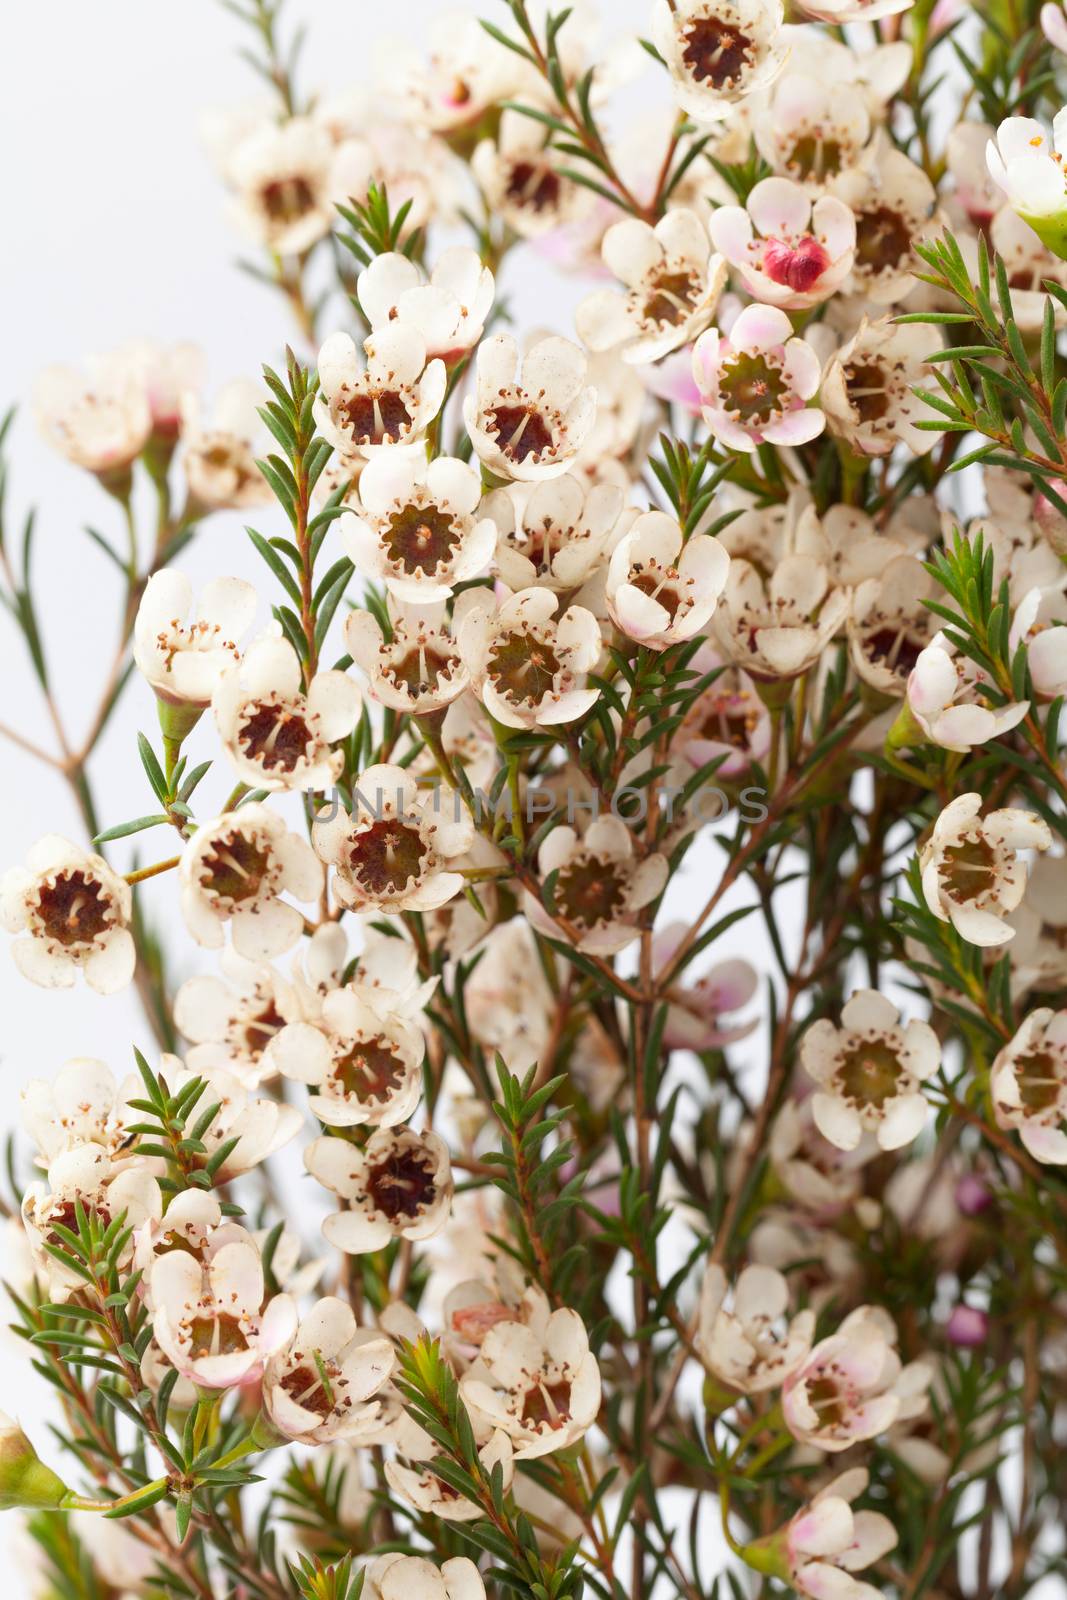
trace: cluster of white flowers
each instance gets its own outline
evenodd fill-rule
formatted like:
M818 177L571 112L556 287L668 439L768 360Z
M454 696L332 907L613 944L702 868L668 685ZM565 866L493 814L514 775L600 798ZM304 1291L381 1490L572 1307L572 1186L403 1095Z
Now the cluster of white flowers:
M1067 1165L1067 782L1055 737L1067 681L1067 389L1055 340L1067 323L1067 116L960 122L938 154L922 90L924 46L947 22L900 1L763 0L653 0L647 51L606 47L592 14L513 0L514 38L469 16L383 54L380 91L297 100L262 6L283 104L217 121L209 135L237 217L302 325L308 361L225 387L205 423L198 352L140 344L42 378L35 407L45 437L136 518L133 481L145 472L160 493L160 526L145 570L131 557L124 635L96 732L132 675L161 729L139 749L159 810L78 844L47 833L0 882L0 912L20 974L43 988L138 989L157 1034L158 1058L119 1083L106 1063L79 1058L21 1097L37 1173L20 1198L28 1259L18 1293L37 1350L74 1350L64 1395L82 1459L124 1507L148 1473L124 1470L107 1406L143 1423L179 1521L154 1513L147 1543L179 1561L190 1517L209 1543L242 1458L294 1443L315 1448L281 1492L313 1578L338 1527L361 1557L369 1600L485 1600L484 1561L426 1558L436 1522L544 1594L544 1553L580 1550L603 1594L624 1593L605 1509L621 1494L637 1523L635 1600L668 1580L695 1594L655 1501L659 1487L713 1488L732 1552L812 1600L874 1600L869 1569L905 1596L930 1589L983 1416L994 1439L1015 1419L1012 1333L988 1209L1025 1219L1027 1307L1049 1300L1059 1372L1064 1314L1053 1167ZM565 332L513 330L502 282L518 250L588 279ZM194 590L175 560L195 523L227 510L249 515L262 585L220 574ZM672 94L665 153L654 117L634 150L603 115L616 87L645 68ZM136 901L147 878L170 890L190 950L177 986ZM332 239L352 316L329 332L309 288ZM1063 11L1046 4L1006 82L1067 40ZM85 752L64 740L57 766L92 820ZM116 865L124 835L171 839L174 857ZM0 1426L0 1503L57 1505L54 1484L8 1491ZM781 936L777 890L805 877L798 927ZM1023 1377L1035 1405L1046 1333L1035 1328ZM974 327L998 282L1007 334ZM36 615L21 589L8 607L37 651ZM1010 1593L1019 1593L1031 1523L1020 1516ZM215 1594L196 1557L173 1591ZM758 908L769 930L763 953L739 919ZM994 1314L1004 1323L998 1364L982 1365ZM972 431L986 441L967 466L953 452ZM719 905L748 874L755 903ZM714 831L727 856L706 893ZM926 1526L914 1479L937 1486ZM953 490L961 463L983 496ZM681 1377L702 1376L702 1416ZM952 254L927 250L951 224Z

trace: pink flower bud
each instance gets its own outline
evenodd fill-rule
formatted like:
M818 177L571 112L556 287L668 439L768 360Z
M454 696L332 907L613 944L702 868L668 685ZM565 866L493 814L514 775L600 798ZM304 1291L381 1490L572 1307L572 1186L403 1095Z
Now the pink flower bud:
M965 1216L970 1217L978 1216L993 1203L993 1193L987 1181L976 1173L966 1173L958 1181L955 1192L955 1199L958 1210Z
M961 1348L974 1348L984 1343L988 1333L989 1321L987 1314L981 1310L961 1303L954 1308L946 1326L946 1332L950 1342Z

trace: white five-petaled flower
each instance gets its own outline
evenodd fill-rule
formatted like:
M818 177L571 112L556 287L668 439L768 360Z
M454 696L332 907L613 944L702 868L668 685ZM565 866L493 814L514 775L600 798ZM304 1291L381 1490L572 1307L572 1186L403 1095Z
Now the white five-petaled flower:
M57 835L45 835L29 850L24 867L10 868L0 881L0 922L7 931L21 935L12 946L13 959L24 977L45 988L71 987L80 968L91 988L102 994L113 994L131 981L137 956L129 925L132 913L132 893L127 883L99 856L84 850Z
M209 424L202 422L198 401L191 395L182 396L183 465L193 505L212 509L253 507L271 500L271 490L255 463L264 453L268 433L256 410L264 398L262 389L250 380L236 379L223 386L217 397Z
M847 442L859 455L886 456L902 443L915 455L927 454L938 436L915 425L930 416L929 408L914 391L928 374L927 359L937 342L936 331L919 324L896 325L887 317L870 323L865 317L855 335L831 357L823 374L820 397L830 431Z
M120 1159L128 1140L126 1126L140 1117L128 1106L129 1095L138 1093L132 1075L120 1088L104 1061L82 1057L67 1062L52 1081L32 1079L21 1092L22 1123L35 1144L38 1164L46 1167L63 1152L88 1143L102 1146L115 1160Z
M200 1159L205 1163L217 1156L222 1146L234 1141L233 1146L218 1163L214 1174L216 1183L227 1183L258 1166L286 1145L300 1132L304 1119L299 1109L267 1096L256 1096L233 1074L224 1068L213 1067L197 1072L180 1065L178 1058L164 1057L164 1067L177 1062L177 1071L171 1073L170 1089L177 1094L199 1079L204 1088L192 1103L202 1108L218 1106L218 1110L201 1137L206 1150Z
M812 1114L817 1128L837 1149L856 1150L865 1131L873 1132L881 1149L894 1150L912 1142L924 1128L930 1109L920 1087L937 1070L942 1056L937 1036L927 1023L915 1020L902 1026L896 1006L875 990L856 990L842 1010L840 1027L821 1017L804 1033L800 1047L802 1064L819 1087L812 1100Z
M106 361L94 363L87 375L65 366L48 367L39 376L34 386L33 409L38 429L47 442L70 461L109 481L122 479L147 442L152 426L152 413L143 387L130 371L110 370Z
M656 509L639 515L613 549L607 571L606 602L610 615L622 632L645 647L659 651L692 637L706 627L728 578L730 559L725 547L714 537L697 533L683 543L683 531L676 519Z
M487 515L479 515L482 479L474 469L459 459L441 456L427 463L409 452L379 452L364 468L359 481L359 505L339 518L339 530L347 553L362 576L381 579L396 598L414 605L448 599L455 585L479 576L488 567L496 542L496 523Z
M234 1074L246 1088L254 1088L279 1071L273 1057L273 1041L286 1022L298 1020L303 1012L296 987L268 964L248 962L229 946L220 955L224 977L199 973L182 984L174 998L174 1024L192 1046L184 1056L190 1068L196 1071L221 1067ZM309 941L310 951L324 932L339 931L330 923Z
M469 1558L457 1557L444 1561L439 1568L423 1557L390 1553L377 1558L366 1567L365 1600L485 1600L485 1587L477 1566Z
M723 205L714 210L708 226L716 249L737 269L746 290L760 301L789 310L803 310L822 303L837 291L851 271L856 251L856 221L848 205L831 194L812 198L800 185L787 178L772 176L758 182L749 193L745 206Z
M976 792L957 797L941 812L919 854L924 896L929 909L942 921L950 921L965 941L984 947L1005 944L1016 934L1007 917L1023 901L1028 873L1026 862L1016 854L1021 849L1047 850L1052 842L1049 826L1034 813L1016 808L1003 808L981 817L982 796Z
M998 125L995 139L987 144L987 161L990 174L1007 196L1012 207L1054 254L1063 257L1067 251L1067 177L1064 172L1063 157L1067 147L1067 107L1054 117L1051 134L1040 122L1028 117L1008 117Z
M731 1303L727 1305L729 1283L721 1265L709 1263L702 1280L697 1344L707 1368L730 1388L749 1395L777 1387L809 1354L815 1327L815 1313L807 1309L789 1317L789 1289L785 1277L770 1266L749 1265L741 1272L734 1287Z
M1044 1164L1067 1166L1067 1011L1044 1007L1031 1012L1009 1042L1000 1051L992 1066L990 1089L998 1125L1017 1130L1023 1145L1036 1160Z
M445 393L447 378L445 363L439 359L428 361L424 338L414 326L397 320L378 329L364 341L365 365L360 362L354 341L346 332L330 335L319 351L318 372L321 387L314 403L315 420L323 436L344 456L369 456L378 450L416 445L440 409Z
M633 942L640 934L639 913L663 892L669 872L666 856L656 852L638 860L634 852L633 833L617 816L599 816L580 839L573 827L565 825L553 828L540 845L538 864L542 881L552 876L551 907L574 931L578 948L591 954L612 955ZM558 938L559 928L551 913L528 892L524 899L531 924Z
M435 1474L432 1461L406 1465L397 1459L385 1462L385 1477L393 1491L403 1502L424 1514L438 1517L447 1522L472 1522L485 1514L478 1501L469 1500ZM509 1436L498 1428L479 1449L478 1454L483 1468L490 1475L498 1464L501 1468L503 1492L507 1493L513 1480L513 1446Z
M593 575L612 539L622 506L622 494L617 486L603 481L587 487L575 470L559 478L544 480L532 485L514 483L489 494L482 503L485 515L492 517L497 530L495 566L502 582L514 592L536 586L561 591L575 589Z
M936 190L925 172L898 150L892 148L878 151L877 159L839 175L832 192L847 203L855 218L856 250L851 277L845 289L878 305L890 305L902 299L915 286L914 271L920 264L915 250L929 224L937 202Z
M590 191L563 174L569 163L563 152L555 148L541 123L513 109L503 109L496 138L486 138L477 145L470 160L471 171L482 192L488 214L500 217L523 239L536 239L586 216L594 205Z
M238 218L249 236L278 255L301 255L328 234L335 217L334 203L347 193L343 168L343 153L338 151L325 128L312 117L299 116L280 122L268 117L246 133L227 156L224 174L234 191Z
M307 842L288 830L283 818L263 803L251 802L236 810L201 825L183 852L180 868L182 913L195 940L206 948L221 948L224 942L223 925L229 920L234 949L250 961L267 961L293 947L303 930L303 915L279 896L287 891L303 902L315 901L322 889L322 867Z
M781 446L800 445L820 435L826 422L822 410L807 404L819 388L820 366L815 350L802 338L794 337L788 314L777 306L750 304L734 320L728 337L713 328L701 335L693 348L693 376L700 396L703 418L717 438L731 449L752 453L763 442Z
M881 1600L882 1590L851 1576L875 1564L896 1547L899 1536L889 1519L879 1512L862 1509L854 1511L851 1503L868 1488L869 1474L865 1468L851 1467L824 1486L784 1527L745 1546L743 1553L746 1562L757 1570L777 1576L811 1600Z
M668 67L679 106L698 122L718 122L730 116L739 99L768 87L784 64L787 52L782 32L783 8L779 0L656 0L653 16L653 41Z
M344 1208L326 1217L321 1228L326 1239L338 1249L352 1256L382 1249L396 1237L417 1241L431 1238L445 1226L450 1211L453 1187L447 1144L438 1135L405 1127L375 1129L361 1150L345 1139L327 1135L313 1140L303 1152L307 1172L344 1202Z
M562 475L572 466L596 418L596 390L587 383L588 363L583 352L568 340L554 335L537 340L522 358L517 382L518 346L509 334L496 334L482 342L477 353L475 392L464 399L464 421L479 459L492 471L507 479L529 481Z
M367 676L369 695L382 704L418 717L441 709L457 699L469 684L469 675L454 636L456 618L454 614L451 632L446 624L444 602L427 605L390 605L391 637L386 639L374 614L354 608L345 620L345 642L356 666ZM462 608L457 602L456 615L462 615Z
M456 794L447 789L420 790L416 781L401 767L381 763L365 770L353 783L353 812L349 815L339 808L333 817L315 821L312 842L321 859L334 867L333 894L343 905L355 910L430 911L445 903L463 888L463 878L453 865L471 846L475 825Z
M179 1372L201 1388L228 1388L260 1378L268 1360L292 1338L297 1322L296 1302L288 1295L277 1295L264 1306L265 1284L261 1254L249 1235L226 1243L203 1262L185 1250L174 1249L158 1257L149 1271L154 1333L161 1350Z
M855 1443L875 1437L903 1417L918 1414L925 1408L931 1369L920 1361L903 1368L895 1347L896 1331L887 1315L878 1308L863 1305L849 1315L834 1334L816 1344L800 1367L786 1378L781 1403L787 1427L797 1440L833 1454L846 1449Z
M334 1297L323 1297L303 1316L288 1342L270 1356L263 1375L263 1406L274 1427L285 1437L306 1444L322 1444L338 1439L355 1439L377 1423L381 1406L372 1399L387 1381L395 1363L394 1348L390 1339L357 1337L356 1319L347 1303Z
M566 1307L550 1313L546 1303L528 1322L498 1321L483 1339L479 1358L460 1381L461 1397L474 1417L507 1433L514 1443L516 1460L532 1459L565 1448L581 1439L599 1414L601 1383L598 1361L589 1348L587 1331L578 1313Z
M548 588L534 587L508 597L497 608L489 591L478 591L459 627L458 643L474 684L490 714L507 727L522 728L570 722L583 715L596 702L598 690L584 686L585 676L596 664L602 649L601 629L591 611L574 604L556 619L559 597Z
M840 174L858 165L871 138L872 124L868 99L860 84L840 81L832 69L824 73L789 71L779 78L753 124L753 135L759 152L778 174L792 179L813 196L825 192ZM825 34L819 34L819 46L829 45Z
M994 698L982 695L981 690L988 681L985 673L971 658L960 654L944 635L938 634L919 654L907 682L908 707L927 738L942 748L964 752L1008 732L1022 721L1029 711L1029 701L998 704Z
M192 600L192 588L186 575L172 568L165 568L149 578L138 609L134 632L134 658L137 666L158 697L166 702L205 708L224 670L240 658L238 642L251 624L257 604L256 589L239 578L221 577L210 580L202 590L194 619L188 621Z
M909 673L937 625L925 602L936 592L936 585L921 562L907 554L897 554L886 561L879 576L862 580L853 591L847 627L850 658L858 676L876 695L896 700L905 696ZM886 556L892 555L887 541Z
M105 1146L89 1141L61 1151L49 1164L46 1180L30 1183L23 1197L21 1215L36 1269L49 1285L49 1298L66 1299L71 1291L84 1286L84 1277L49 1253L49 1246L68 1249L56 1226L78 1233L78 1208L95 1215L104 1228L124 1213L130 1236L120 1252L120 1265L128 1264L133 1252L133 1230L162 1215L163 1203L159 1184L146 1162L115 1160Z
M692 341L710 322L726 278L726 263L713 252L706 227L694 212L679 208L670 212L654 227L634 217L615 224L603 235L602 252L605 265L627 288L624 294L612 289L597 290L580 303L576 313L576 328L584 343L595 352L619 347L625 362L650 363Z
M377 255L359 275L356 294L373 330L398 320L415 328L423 337L428 357L453 363L478 343L494 300L494 277L475 251L457 245L441 252L426 282L416 263L398 251Z
M757 568L746 560L734 559L713 622L715 633L730 658L756 681L773 681L797 677L814 665L833 636L845 622L850 602L849 591L832 587L825 567L812 556L794 555L777 563L766 582Z
M311 1110L326 1126L339 1127L367 1124L390 1127L407 1120L416 1109L422 1090L421 1065L426 1048L416 1015L405 1015L399 994L367 988L357 983L330 991L322 1000L321 1013L314 1023L297 1020L282 1027L273 1045L273 1057L285 1077L309 1085Z
M311 678L306 694L301 691L301 666L295 651L287 639L270 635L251 644L241 661L225 668L215 688L212 703L219 734L239 777L249 787L272 791L325 789L338 779L343 763L343 752L331 750L331 745L347 737L359 719L362 697L357 683L337 669L320 671Z

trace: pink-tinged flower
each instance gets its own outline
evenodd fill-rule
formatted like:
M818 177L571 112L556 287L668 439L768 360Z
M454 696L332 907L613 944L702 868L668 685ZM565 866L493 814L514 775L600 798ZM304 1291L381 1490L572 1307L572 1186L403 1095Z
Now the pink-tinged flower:
M84 1285L84 1278L49 1253L49 1247L66 1248L56 1226L78 1232L78 1206L106 1227L123 1214L130 1234L120 1253L119 1266L127 1266L133 1254L133 1231L163 1214L163 1201L159 1184L145 1161L114 1160L106 1147L90 1141L60 1152L48 1166L47 1180L30 1183L23 1197L21 1215L36 1271L49 1286L49 1299L67 1300L71 1292Z
M134 660L159 699L165 702L206 707L223 672L241 658L237 642L250 626L258 603L255 589L240 578L215 577L204 586L194 619L188 621L192 600L192 588L187 577L173 568L165 568L149 578L138 609L134 631Z
M598 689L585 687L585 676L596 664L603 648L599 625L591 611L572 604L557 620L554 615L560 602L557 593L536 586L505 598L497 608L490 591L477 591L459 626L458 642L473 683L489 713L506 727L525 728L570 722L585 714L598 699Z
M865 1468L853 1467L832 1480L782 1528L745 1546L741 1554L749 1566L787 1582L801 1595L816 1600L881 1600L882 1591L851 1576L880 1560L897 1546L898 1536L890 1520L881 1513L865 1510L854 1511L851 1503L868 1488L869 1475Z
M989 1315L981 1309L961 1303L955 1306L950 1314L945 1328L946 1336L950 1342L958 1348L979 1348L986 1342L989 1332Z
M726 264L712 250L707 230L695 212L682 209L670 211L654 228L635 217L612 225L603 236L602 257L613 275L627 287L625 295L613 289L598 290L581 302L576 313L576 328L585 345L597 352L619 347L625 361L635 363L653 362L694 339L710 322L726 277Z
M974 792L957 797L938 816L931 835L919 852L924 897L930 910L942 921L950 921L964 940L981 947L1003 945L1016 935L1006 917L1021 904L1026 888L1028 867L1016 852L1023 849L1046 850L1053 840L1048 825L1034 813L1010 807L981 816L982 796Z
M235 379L219 390L209 424L202 421L198 400L190 394L182 397L183 450L181 457L192 505L212 509L243 508L262 505L272 500L271 491L256 463L267 451L269 435L256 410L264 398L262 387L248 380Z
M460 1381L461 1397L475 1419L507 1433L513 1442L516 1461L533 1459L575 1444L595 1421L600 1408L601 1382L597 1360L589 1348L587 1331L578 1313L565 1307L550 1313L546 1303L529 1323L499 1321L484 1337L479 1360Z
M872 136L872 119L868 99L860 85L841 81L834 73L797 72L791 70L779 79L753 124L753 135L759 152L778 175L790 178L814 196L826 191L839 174L857 166Z
M877 305L890 305L906 296L915 285L913 273L920 263L914 249L926 232L937 203L937 192L924 171L897 149L878 150L877 158L858 169L854 168L841 174L833 184L833 193L846 203L855 217L856 237L855 257L847 291L862 296Z
M752 999L759 986L758 974L749 962L741 958L731 958L715 964L697 979L684 986L679 982L671 985L664 1039L672 1047L703 1051L722 1048L726 1044L747 1036L757 1025L756 1019L746 1022L734 1021L731 1016ZM653 943L653 964L660 971L671 961L689 929L685 923L675 921L656 933Z
M388 42L380 64L411 122L451 138L461 137L479 124L487 113L521 88L528 69L520 57L491 38L472 13L452 12L435 18L417 40L409 37Z
M588 383L588 362L581 349L564 338L553 336L538 339L522 358L517 382L518 348L512 336L500 333L482 341L477 354L475 392L466 397L462 414L478 458L492 471L505 478L529 482L562 475L571 468L596 418L596 391Z
M832 587L825 567L813 557L798 555L778 561L767 581L748 560L733 559L725 589L713 621L715 635L725 652L756 681L776 682L796 677L812 667L846 620L850 602L850 591Z
M783 10L780 0L656 0L653 16L653 40L670 73L678 106L700 123L719 122L730 116L738 100L768 87L784 65L787 51L782 31Z
M443 601L426 606L390 605L391 636L387 641L375 616L367 610L353 609L345 620L345 642L356 666L367 676L369 695L377 702L417 717L444 708L461 696L469 683L469 674L454 637L456 614L449 629ZM458 602L455 611L463 615Z
M439 359L428 361L424 339L415 327L398 321L378 329L364 341L365 365L359 362L355 343L347 333L334 333L319 350L318 371L321 387L314 403L315 420L322 435L343 455L369 457L376 451L417 444L444 401L447 378L445 364Z
M724 758L717 770L716 778L736 778L765 757L770 741L770 714L757 692L753 681L742 669L729 665L721 666L721 655L710 649L700 651L691 663L692 669L704 672L719 668L718 676L694 701L674 737L671 753L696 770L720 757Z
M366 1567L365 1600L485 1600L485 1587L477 1566L468 1558L456 1557L442 1563L439 1568L425 1558L389 1553L376 1559Z
M506 1322L543 1323L551 1308L544 1293L537 1285L525 1283L521 1270L508 1256L495 1256L492 1261L492 1281L467 1280L457 1285L445 1297L442 1314L442 1338L450 1359L458 1370L465 1370L477 1359L486 1335L497 1324Z
M473 250L455 245L440 254L426 282L417 264L398 251L380 254L358 275L357 297L373 331L396 320L414 327L423 338L428 356L453 363L477 344L492 307L495 289L493 275Z
M429 1131L420 1135L409 1127L376 1129L362 1149L339 1137L324 1136L312 1141L303 1154L308 1173L342 1200L345 1208L326 1217L321 1228L328 1242L347 1254L356 1255L382 1249L396 1237L416 1241L431 1238L446 1225L451 1205L453 1186L447 1146L439 1136Z
M943 748L956 751L966 751L1008 732L1022 721L1029 709L1029 701L999 705L981 692L988 682L987 675L971 659L960 654L943 635L939 634L919 654L908 678L907 699L909 709L928 739Z
M905 695L910 672L937 624L926 603L935 594L937 585L922 563L906 553L890 558L879 576L863 580L853 592L847 631L851 663L860 678L876 695L897 701Z
M231 1219L223 1219L222 1206L216 1194L191 1187L171 1197L165 1216L151 1216L135 1230L133 1265L143 1276L141 1289L148 1307L154 1309L151 1287L151 1270L155 1262L175 1249L183 1250L203 1265L226 1244L236 1240L251 1241L253 1236Z
M250 645L242 660L224 669L215 687L212 702L218 733L240 780L248 786L269 791L325 789L337 780L343 767L344 753L331 747L349 735L360 717L362 699L358 685L342 671L324 670L314 674L303 693L301 665L292 644L283 637L267 636Z
M449 599L456 585L479 576L488 567L496 543L496 525L488 515L479 514L482 487L479 473L460 459L442 456L427 463L410 452L379 452L364 468L359 481L359 505L339 518L338 527L347 553L362 576L382 580L395 598L414 605Z
M415 1015L405 1015L400 996L388 990L375 991L358 983L328 992L316 1021L294 1021L281 1029L273 1044L273 1057L284 1077L306 1084L311 1091L308 1107L319 1120L332 1128L365 1124L392 1127L412 1116L422 1092L422 1063L425 1052L424 1039Z
M876 990L856 990L842 1010L840 1028L826 1018L818 1019L802 1036L800 1051L804 1068L819 1087L811 1102L815 1124L828 1141L844 1151L856 1150L865 1131L875 1133L880 1148L892 1151L914 1141L925 1125L930 1109L920 1087L940 1066L941 1052L937 1036L928 1024L915 1020L901 1027L897 1008Z
M315 1446L341 1439L359 1439L362 1433L377 1424L381 1406L372 1399L386 1383L396 1361L390 1339L357 1337L356 1319L346 1302L333 1297L321 1298L301 1320L286 1343L272 1353L263 1372L263 1406L274 1427L286 1438Z
M801 0L800 8L805 17L837 26L855 22L873 22L880 18L898 14L908 9L913 0Z
M121 481L149 439L153 420L144 388L129 371L108 370L107 362L96 362L85 375L65 365L44 369L34 385L33 408L36 425L47 443L74 464L91 471L106 481Z
M1039 18L1042 31L1054 48L1067 56L1067 16L1062 5L1055 3L1055 0L1048 0L1040 9Z
M714 611L728 576L730 561L727 551L716 538L696 533L683 543L683 531L676 519L656 509L639 515L613 549L606 579L606 603L610 615L622 632L647 648L662 651L703 631Z
M919 1413L925 1406L931 1370L919 1361L903 1368L895 1348L896 1332L888 1317L876 1307L861 1306L847 1317L836 1333L816 1344L800 1368L789 1375L783 1384L782 1405L786 1425L798 1441L832 1453L845 1450L855 1443L876 1437L903 1416Z
M760 301L789 310L808 309L828 299L838 289L851 271L856 249L856 221L848 205L835 196L823 195L813 200L800 185L784 177L769 177L754 185L744 206L724 205L715 209L708 224L715 247L738 272L747 291Z
M205 359L202 350L190 341L165 346L150 338L130 340L101 358L99 367L121 387L131 381L139 386L145 396L151 417L152 438L165 448L172 449L182 429L184 421L183 398L200 387L204 375Z
M960 1177L955 1190L955 1201L958 1209L963 1216L970 1218L980 1215L992 1205L994 1198L993 1190L985 1177L976 1172L966 1172Z
M639 913L662 893L669 872L666 856L656 853L636 859L632 831L616 816L598 816L581 838L571 826L554 827L541 844L537 861L542 882L553 878L549 900L557 915L575 929L577 948L590 954L611 955L631 944L641 934ZM526 912L533 926L557 938L560 931L551 914L527 891L525 897Z
M154 1334L160 1348L178 1372L201 1388L225 1389L260 1378L269 1359L291 1339L297 1326L297 1303L288 1295L277 1295L264 1306L265 1286L262 1259L253 1241L248 1237L226 1243L204 1263L182 1249L171 1250L156 1259L150 1273Z
M988 227L995 213L1003 206L1003 193L988 171L985 149L996 130L985 122L961 121L947 133L945 156L949 174L955 184L955 197L975 227L983 230Z
M790 1099L785 1101L772 1126L769 1149L770 1163L791 1201L817 1221L830 1220L853 1207L859 1197L861 1169L874 1153L874 1142L863 1139L853 1152L844 1152L819 1131L813 1113L813 1095L800 1100Z
M596 200L588 189L564 175L570 161L552 142L540 122L512 109L503 110L496 138L486 138L475 147L469 167L486 203L487 214L501 218L521 239L541 239L552 231L582 220L593 208Z
M129 984L134 972L137 955L129 925L132 914L132 895L128 884L99 857L51 833L40 839L27 854L25 867L10 868L0 880L0 922L7 932L23 935L12 944L12 956L19 970L29 981L46 988L70 988L81 969L90 987L100 994L112 994Z
M398 1460L388 1460L384 1467L386 1480L400 1500L422 1514L438 1517L447 1522L463 1523L476 1520L485 1514L479 1502L467 1499L434 1473L432 1461L406 1465ZM497 1429L492 1432L488 1440L478 1451L479 1459L486 1472L491 1475L496 1465L501 1467L503 1493L507 1493L512 1485L514 1450L511 1440L503 1430Z
M707 1368L729 1388L748 1395L778 1387L809 1355L815 1328L815 1313L808 1309L789 1317L789 1288L785 1276L769 1266L750 1265L741 1272L729 1297L729 1282L723 1269L715 1262L708 1265L702 1281L697 1345Z
M423 790L405 769L385 763L366 769L353 783L351 815L338 808L335 817L315 821L312 840L319 857L335 869L331 889L340 903L354 910L430 911L445 903L463 888L463 878L453 865L470 847L474 834L474 823L454 792L445 789Z
M870 323L865 317L855 335L831 357L823 375L820 398L830 431L862 456L888 456L901 443L914 455L926 455L940 436L915 424L930 417L930 407L914 392L930 374L926 359L939 345L938 331L919 324L894 324L886 317Z
M1002 1048L994 1063L989 1084L998 1126L1017 1130L1024 1146L1039 1163L1063 1166L1067 1162L1067 1012L1044 1007L1031 1012L1009 1043Z
M486 937L480 959L466 980L465 1007L472 1034L488 1051L500 1053L510 1071L522 1073L540 1058L549 1041L557 1005L540 961L537 945L526 918L517 917L492 929Z
M713 328L700 336L693 350L693 374L701 396L703 418L723 445L749 454L764 442L782 446L796 446L817 437L826 425L822 411L807 404L819 388L820 366L814 349L801 338L794 337L788 315L776 306L753 304L740 313L726 338Z
M1009 641L1012 652L1023 642L1026 646L1028 667L1035 690L1045 699L1057 698L1067 687L1067 617L1061 595L1048 595L1037 587L1026 595L1016 610Z
M536 586L558 591L575 589L595 573L614 533L622 506L622 494L616 485L605 482L587 484L575 469L562 477L538 482L531 486L513 484L487 495L481 509L493 519L497 532L495 567L502 582L514 592Z

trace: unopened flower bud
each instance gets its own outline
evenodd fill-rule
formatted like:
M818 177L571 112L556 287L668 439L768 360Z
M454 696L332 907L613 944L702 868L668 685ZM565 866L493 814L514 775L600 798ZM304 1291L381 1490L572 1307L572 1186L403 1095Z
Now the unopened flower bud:
M977 1216L987 1209L993 1203L993 1194L989 1184L984 1178L974 1173L966 1173L960 1178L955 1191L955 1199L957 1207L964 1216L971 1217Z
M983 1344L987 1338L989 1326L989 1318L983 1310L960 1303L951 1312L946 1328L947 1336L951 1343L961 1348L974 1348Z
M0 1412L0 1509L29 1508L55 1509L61 1506L69 1491L61 1479L39 1459L32 1444L17 1422Z

